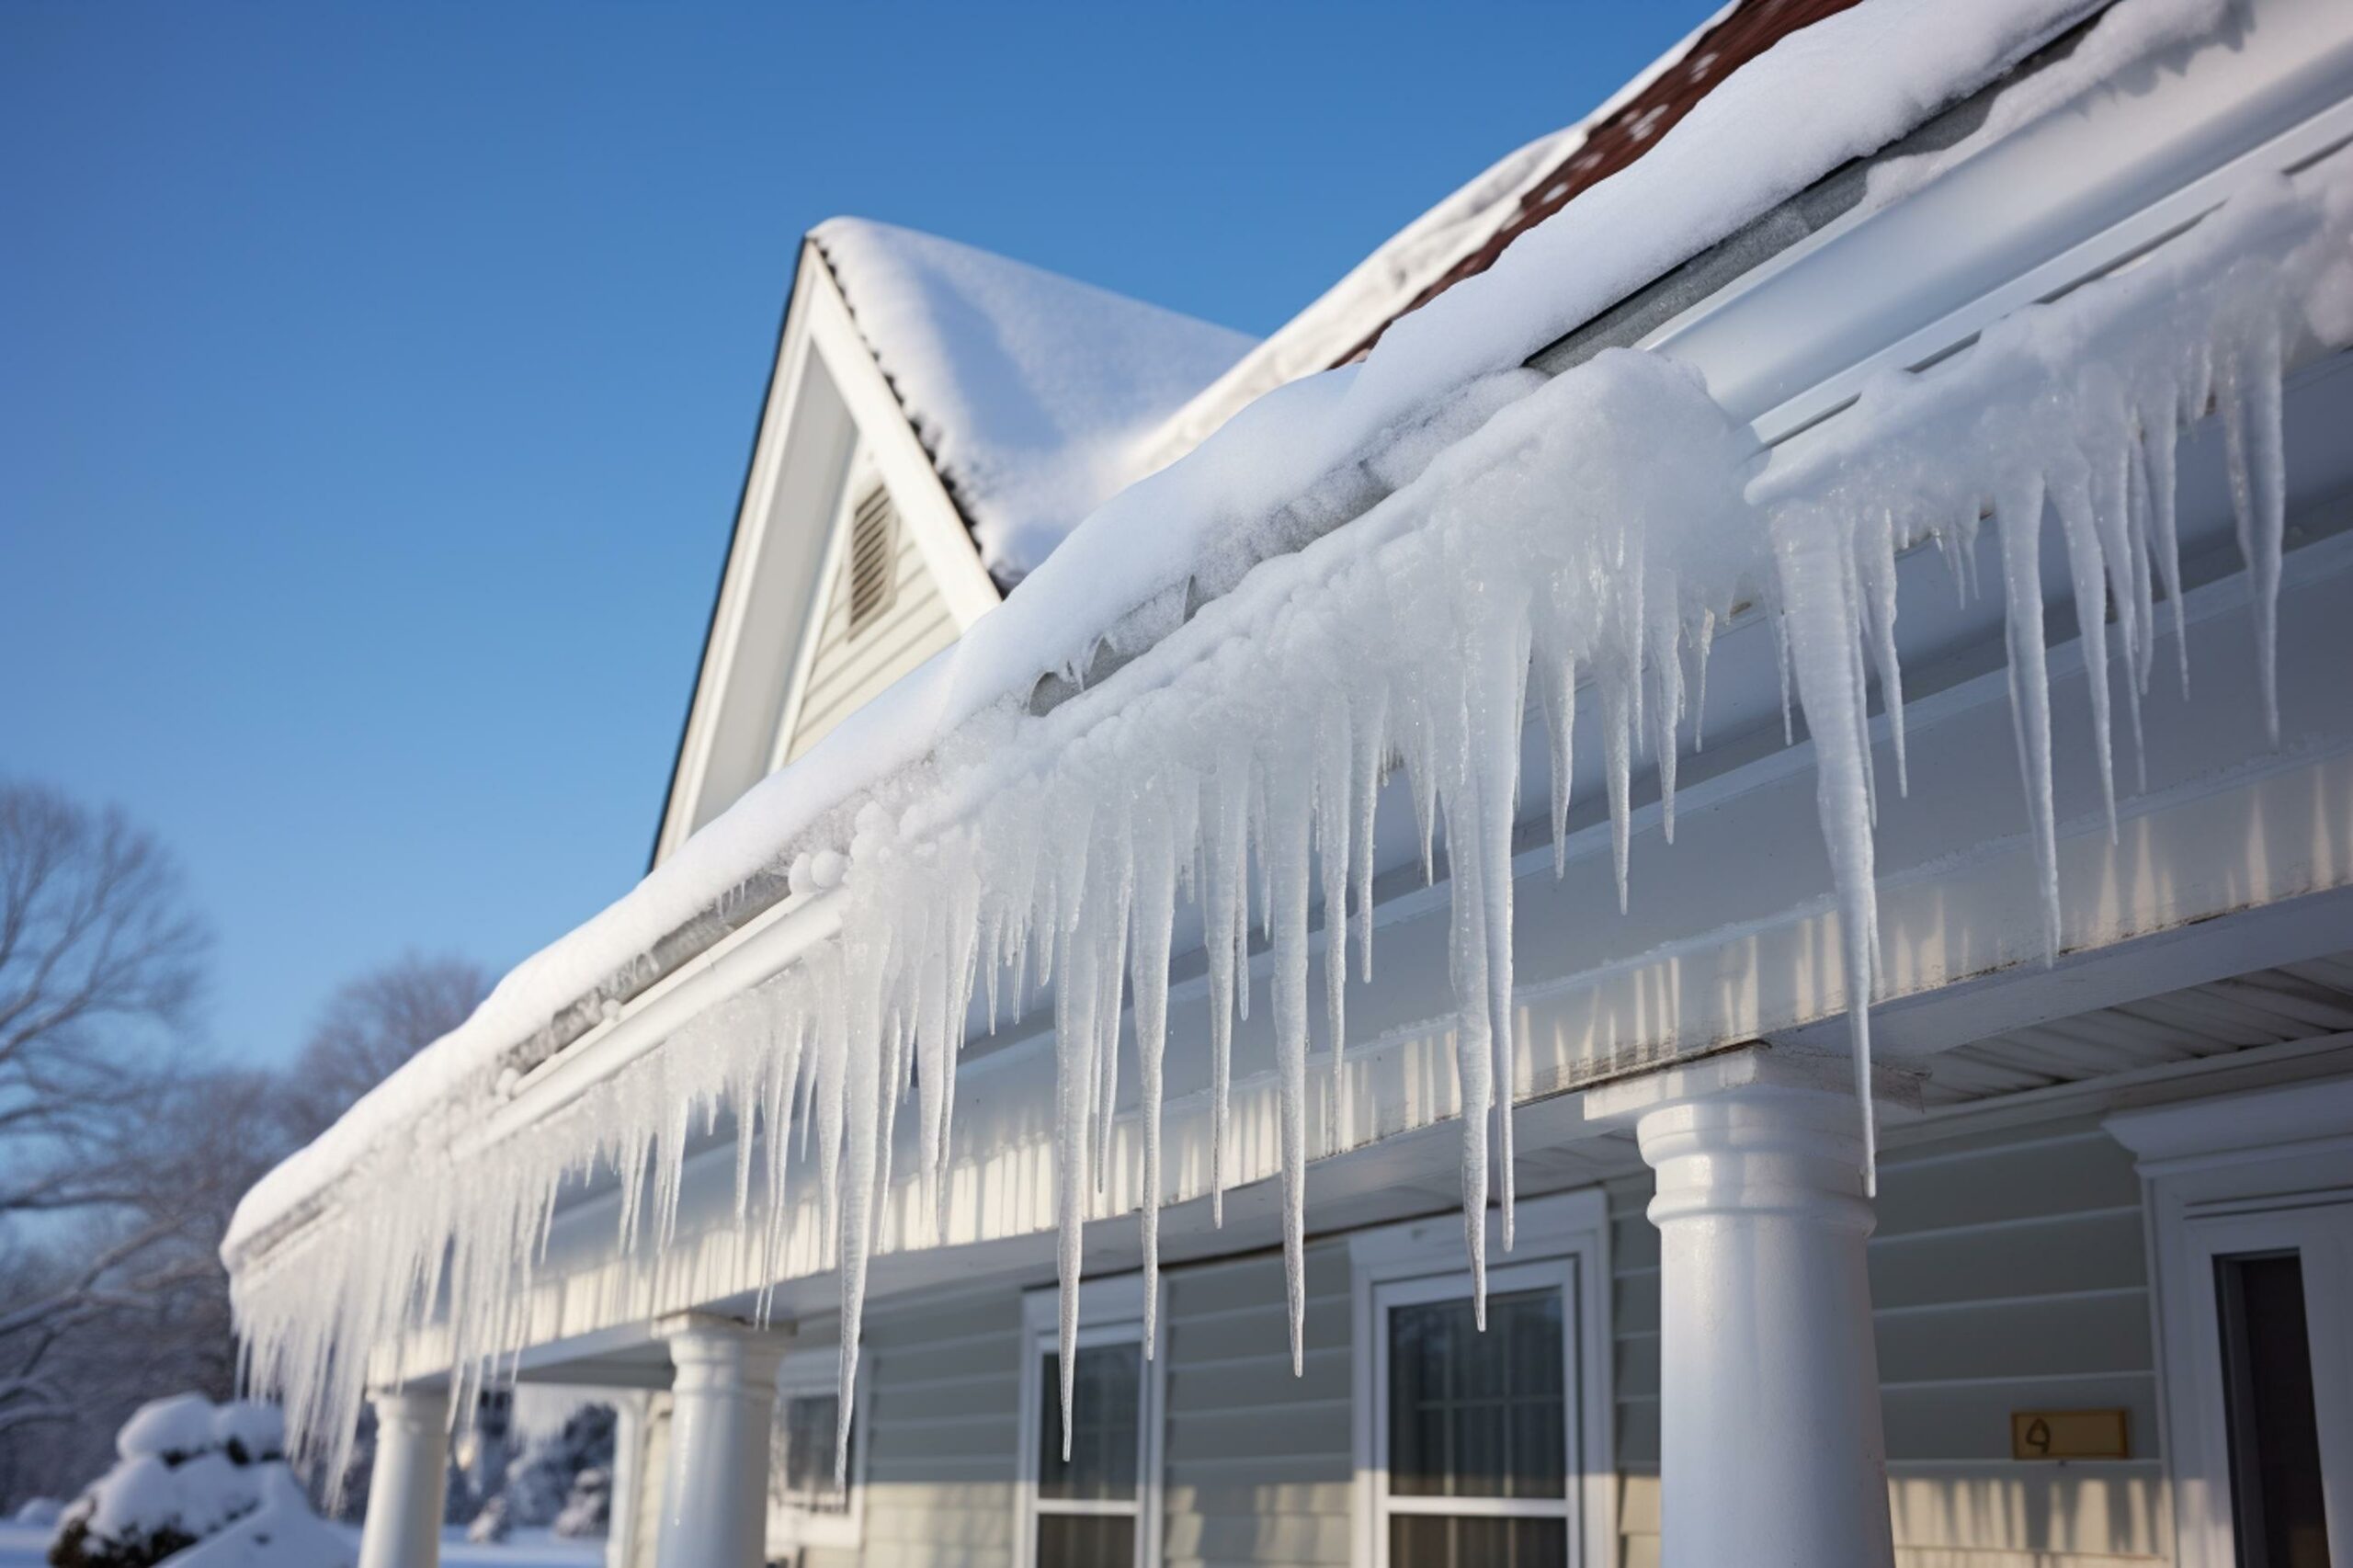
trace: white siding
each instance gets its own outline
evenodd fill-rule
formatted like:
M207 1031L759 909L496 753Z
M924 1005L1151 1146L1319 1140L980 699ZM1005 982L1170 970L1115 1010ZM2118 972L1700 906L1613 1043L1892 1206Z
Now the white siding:
M797 759L851 712L957 637L956 622L914 540L912 528L903 516L896 529L896 592L890 605L853 638L848 634L849 609L842 570L837 564L827 585L822 624L791 736L783 752L784 762Z
M911 1308L870 1312L864 1337L870 1420L862 1561L872 1568L1006 1568L1011 1558L1022 1301L1017 1291L1006 1290L930 1301ZM857 1554L809 1551L806 1568L857 1562Z
M2158 1448L2157 1403L2139 1186L2130 1155L2093 1124L2079 1122L1920 1144L1884 1157L1870 1266L1898 1559L1904 1568L2055 1568L2171 1559L2170 1529ZM1615 1361L1625 1568L1644 1568L1658 1562L1658 1239L1643 1212L1652 1185L1646 1176L1611 1183ZM2008 1457L2011 1410L2125 1407L2134 1458L2122 1462L2027 1463Z
M1313 1241L1307 1251L1303 1375L1291 1376L1282 1261L1279 1254L1259 1254L1165 1272L1166 1329L1164 1560L1185 1568L1219 1564L1345 1564L1349 1561L1353 1472L1350 1267L1345 1236Z

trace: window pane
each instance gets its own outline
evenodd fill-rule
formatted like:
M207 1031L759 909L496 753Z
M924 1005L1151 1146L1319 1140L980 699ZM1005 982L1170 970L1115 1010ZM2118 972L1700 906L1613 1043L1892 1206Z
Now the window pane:
M1133 1568L1137 1521L1132 1515L1094 1515L1075 1516L1043 1514L1038 1517L1037 1568Z
M1392 1568L1559 1568L1567 1561L1567 1526L1563 1518L1468 1517L1420 1515L1391 1515L1389 1561Z
M1142 1352L1140 1345L1130 1343L1081 1348L1077 1353L1072 1437L1068 1461L1063 1460L1059 1356L1051 1352L1042 1358L1040 1397L1043 1407L1040 1423L1039 1494L1041 1498L1067 1500L1128 1500L1136 1496Z
M2216 1263L2234 1506L2239 1568L2326 1568L2330 1561L2301 1259L2291 1252L2219 1258Z
M824 1513L846 1513L848 1501L845 1491L835 1484L836 1439L839 1404L835 1392L787 1395L779 1400L770 1471L771 1498L779 1504Z
M1566 1495L1565 1392L1561 1292L1555 1289L1489 1297L1487 1332L1477 1331L1471 1301L1451 1301L1393 1308L1390 1313L1390 1491L1399 1495L1559 1498Z

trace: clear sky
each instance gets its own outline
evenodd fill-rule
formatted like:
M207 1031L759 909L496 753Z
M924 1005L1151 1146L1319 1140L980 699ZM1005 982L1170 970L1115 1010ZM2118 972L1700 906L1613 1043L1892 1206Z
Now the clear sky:
M219 942L207 1029L224 1057L282 1059L335 983L411 949L464 952L500 971L625 891L645 868L801 233L825 216L851 211L936 232L1258 335L1269 332L1396 228L1510 148L1580 116L1714 9L1716 0L1554 0L1546 4L1331 4L700 7L658 4L257 5L12 0L0 9L0 769L125 806L175 847Z

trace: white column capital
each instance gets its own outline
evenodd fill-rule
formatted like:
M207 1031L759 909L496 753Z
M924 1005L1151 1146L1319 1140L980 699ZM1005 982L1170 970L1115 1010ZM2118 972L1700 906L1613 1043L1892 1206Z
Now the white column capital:
M656 1323L655 1335L667 1341L674 1367L674 1392L692 1389L723 1392L774 1389L778 1367L795 1336L790 1324L764 1328L712 1314L682 1312Z
M657 1549L657 1568L756 1568L764 1560L769 1454L779 1365L794 1335L789 1325L763 1328L715 1314L693 1312L665 1318L654 1324L655 1335L667 1341L674 1368L671 1431Z
M448 1387L427 1384L370 1388L367 1393L368 1402L376 1413L380 1429L390 1423L411 1426L422 1424L437 1428L447 1428L451 1396Z
M1588 1122L1608 1125L1633 1125L1652 1110L1680 1103L1711 1099L1730 1090L1746 1088L1811 1091L1842 1097L1851 1106L1858 1102L1853 1058L1845 1051L1824 1051L1758 1041L1715 1051L1598 1085L1586 1091L1583 1114ZM1875 1061L1870 1071L1872 1099L1882 1114L1909 1115L1920 1111L1923 1074Z

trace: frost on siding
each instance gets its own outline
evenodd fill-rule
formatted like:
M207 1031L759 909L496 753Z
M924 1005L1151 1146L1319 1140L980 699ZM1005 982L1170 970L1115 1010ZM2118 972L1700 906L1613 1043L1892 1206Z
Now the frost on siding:
M1098 686L1041 717L1001 706L956 730L929 765L871 793L846 846L796 865L795 882L832 890L842 926L799 966L720 1007L547 1122L456 1163L379 1168L377 1185L240 1273L235 1289L255 1383L279 1392L314 1444L347 1433L365 1348L439 1319L462 1375L483 1375L522 1336L525 1291L564 1182L603 1169L620 1175L620 1252L658 1272L676 1219L685 1145L719 1119L801 1136L739 1137L735 1209L747 1256L769 1278L788 1256L796 1162L810 1169L841 1281L844 1412L899 1107L912 1098L922 1179L941 1193L966 1012L977 991L994 1017L1051 985L1056 1018L1055 1154L1066 1401L1083 1224L1103 1202L1121 1013L1132 1009L1138 1047L1147 1303L1156 1260L1161 1063L1175 906L1194 904L1207 931L1217 1187L1226 1180L1227 1052L1253 925L1271 941L1292 1354L1298 1364L1311 1010L1320 1005L1343 1040L1344 966L1320 999L1308 989L1311 911L1370 964L1370 813L1385 778L1403 772L1427 846L1448 845L1465 1235L1483 1290L1483 1210L1495 1200L1511 1244L1511 833L1530 683L1556 745L1551 819L1562 830L1574 705L1597 703L1622 903L1633 764L1655 759L1670 841L1676 756L1699 705L1712 631L1745 599L1773 617L1815 749L1821 816L1837 887L1859 1084L1878 956L1870 831L1877 789L1905 786L1893 581L1897 552L1932 540L1961 564L1985 517L1998 528L2018 741L2051 944L2059 939L2040 539L2060 528L2080 625L2116 632L2085 639L2102 779L2111 779L2110 691L2120 691L2136 742L2161 598L2180 616L2173 491L2177 433L2213 409L2224 424L2240 542L2255 583L2268 673L2283 528L2281 366L2291 345L2353 340L2353 176L2346 156L2231 205L2129 270L2011 318L1928 372L1888 375L1836 421L1765 460L1686 367L1618 349L1545 383L1529 375L1485 383L1480 419L1362 518L1256 571ZM1874 774L1866 703L1873 673L1887 697L1894 778Z

